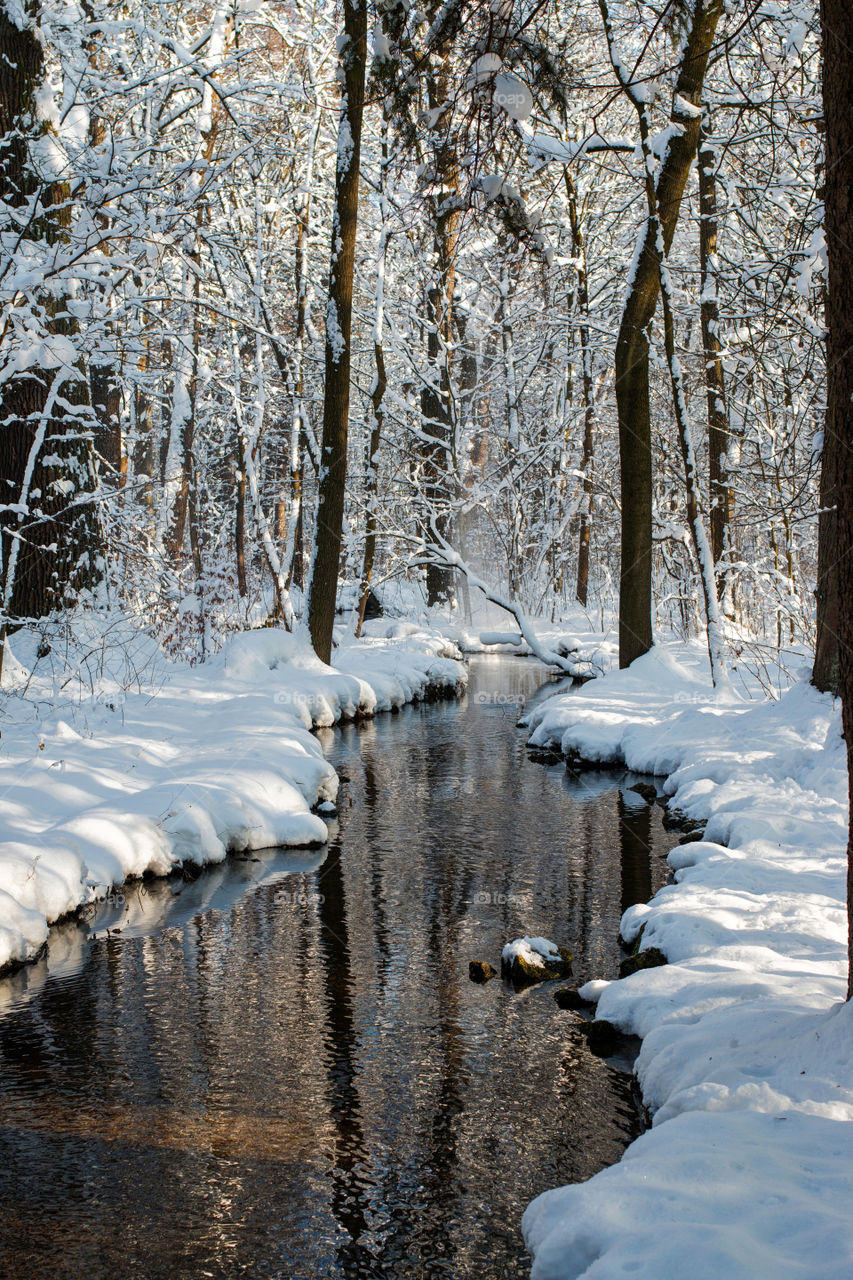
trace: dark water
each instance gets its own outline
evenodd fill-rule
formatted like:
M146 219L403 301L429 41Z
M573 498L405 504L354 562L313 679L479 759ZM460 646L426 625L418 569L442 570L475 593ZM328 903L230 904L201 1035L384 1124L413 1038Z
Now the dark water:
M281 1280L364 1277L500 1280L530 1273L518 1226L523 1208L538 1191L587 1176L617 1159L639 1126L627 1075L592 1054L572 1029L576 1015L556 1010L550 985L517 996L496 980L480 988L467 979L470 958L499 961L501 945L522 933L542 934L574 949L576 980L615 974L619 915L633 901L646 899L665 877L663 856L673 841L660 827L660 810L637 802L613 773L569 779L563 769L530 762L515 723L519 698L533 694L544 678L542 667L517 659L478 659L466 700L423 707L322 735L331 759L345 778L328 851L261 854L185 881L150 882L107 906L85 927L75 921L53 931L48 960L0 983L0 1277L126 1278L275 1277Z

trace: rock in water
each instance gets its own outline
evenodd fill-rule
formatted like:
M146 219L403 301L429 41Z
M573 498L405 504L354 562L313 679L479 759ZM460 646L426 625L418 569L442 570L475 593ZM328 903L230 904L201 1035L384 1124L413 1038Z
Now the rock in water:
M572 953L549 940L541 937L524 937L507 944L502 951L501 969L503 977L512 982L517 988L527 986L554 978L572 976Z
M471 981L479 984L483 984L492 978L497 976L497 971L488 961L469 961L469 977Z
M584 999L576 988L561 988L554 993L554 998L559 1008L566 1010L580 1010L590 1008L594 1002Z
M655 947L650 947L644 950L639 951L629 956L620 963L620 978L624 978L638 971L668 964L667 958L661 950Z
M586 1037L590 1050L598 1056L607 1057L615 1055L625 1042L626 1038L619 1028L609 1021L602 1019L597 1019L583 1025L580 1029Z

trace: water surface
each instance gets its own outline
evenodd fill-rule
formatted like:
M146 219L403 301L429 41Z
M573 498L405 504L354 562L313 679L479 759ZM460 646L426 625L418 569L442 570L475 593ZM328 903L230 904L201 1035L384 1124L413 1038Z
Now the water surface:
M468 980L469 959L498 961L503 943L521 934L542 934L574 950L576 980L616 974L620 912L661 885L672 837L617 773L568 776L563 766L530 762L516 720L521 700L551 692L543 667L522 659L473 660L470 692L462 702L426 705L322 734L324 746L344 780L328 850L261 853L204 873L194 881L147 882L114 899L88 921L54 929L47 960L0 982L0 1276L176 1280L249 1276L297 1280L416 1277L497 1280L530 1274L518 1227L525 1204L545 1188L584 1178L617 1159L640 1124L628 1075L593 1055L573 1029L577 1016L555 1009L552 984L517 995L497 979L480 988Z

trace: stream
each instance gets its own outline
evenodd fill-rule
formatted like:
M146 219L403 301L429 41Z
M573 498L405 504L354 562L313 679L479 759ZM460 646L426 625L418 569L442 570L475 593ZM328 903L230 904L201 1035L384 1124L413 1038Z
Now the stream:
M617 973L619 916L629 904L648 899L666 879L665 855L678 837L661 826L662 811L628 790L634 777L611 771L572 777L564 767L531 762L516 722L520 706L561 687L532 659L472 658L468 695L318 733L343 782L327 849L255 852L190 878L142 882L52 930L47 957L0 982L0 1277L80 1280L230 1280L242 1276L297 1280L441 1278L499 1280L530 1275L519 1227L523 1208L539 1191L586 1178L617 1159L642 1127L626 1061L598 1059L573 1029L578 1015L556 1009L553 982L517 994L497 978L480 987L469 980L468 961L483 958L499 968L502 944L522 934L543 935L574 951L574 983Z

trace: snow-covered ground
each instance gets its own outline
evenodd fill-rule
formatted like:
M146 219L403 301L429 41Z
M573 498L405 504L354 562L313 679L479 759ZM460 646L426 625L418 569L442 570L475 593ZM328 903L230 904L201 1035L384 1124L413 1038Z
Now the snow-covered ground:
M229 851L320 844L327 839L326 823L311 809L334 800L338 781L310 728L391 708L425 696L428 690L464 685L466 672L457 649L437 633L417 628L396 639L354 641L340 633L334 668L319 662L307 642L274 628L235 635L217 656L198 666L167 662L152 640L122 621L109 624L83 618L70 644L46 646L35 633L19 633L7 648L3 677L3 725L0 743L0 967L31 958L43 944L50 923L135 876L165 874L184 863L220 863Z
M530 743L666 776L663 790L688 817L708 821L704 839L679 846L669 856L677 882L625 914L622 936L663 950L670 963L615 981L588 984L585 994L598 997L597 1016L644 1038L636 1068L654 1126L628 1149L622 1161L583 1184L546 1191L527 1208L522 1226L534 1259L533 1280L633 1277L655 1280L778 1280L782 1277L834 1280L853 1274L853 1008L844 1001L846 976L845 859L848 814L846 764L838 704L809 686L806 675L777 701L715 697L701 646L666 644L631 666L539 705L529 714Z

